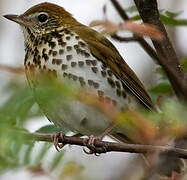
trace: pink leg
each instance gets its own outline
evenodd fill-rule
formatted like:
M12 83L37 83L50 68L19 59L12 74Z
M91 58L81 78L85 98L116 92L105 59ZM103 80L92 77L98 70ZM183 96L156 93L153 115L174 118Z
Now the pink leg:
M65 134L62 132L55 132L57 133L53 133L51 136L52 139L55 147L57 151L61 151L59 150L63 148L65 144L61 143L59 143L59 138L62 139L64 138Z
M111 124L102 134L98 136L94 136L92 135L88 137L89 138L84 141L84 145L90 150L88 151L87 151L84 149L83 149L86 154L96 154L94 155L98 156L98 153L93 151L96 151L96 149L95 145L94 145L96 141L102 141L103 138L111 132L111 131L115 126L115 124Z

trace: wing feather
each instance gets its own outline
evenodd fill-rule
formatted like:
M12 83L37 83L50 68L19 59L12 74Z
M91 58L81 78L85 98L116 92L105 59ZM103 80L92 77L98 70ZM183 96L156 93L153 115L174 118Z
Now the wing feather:
M153 109L154 107L153 103L150 98L143 85L140 81L136 75L126 63L121 56L117 50L110 41L103 36L103 35L92 29L86 26L82 25L78 26L75 26L71 29L80 36L88 45L90 49L92 54L109 67L111 68L111 69L118 78L122 81L126 88L128 88L145 106L150 109Z

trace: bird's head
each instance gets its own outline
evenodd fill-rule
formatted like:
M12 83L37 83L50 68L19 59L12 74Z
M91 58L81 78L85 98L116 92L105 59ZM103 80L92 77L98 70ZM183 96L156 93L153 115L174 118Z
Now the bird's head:
M71 14L69 13L63 8L57 5L50 3L45 2L34 6L26 11L26 12L20 15L5 15L4 17L19 24L23 29L25 34L25 30L30 30L35 36L44 34L49 33L55 29L60 28L67 28L72 26L78 22L73 18Z

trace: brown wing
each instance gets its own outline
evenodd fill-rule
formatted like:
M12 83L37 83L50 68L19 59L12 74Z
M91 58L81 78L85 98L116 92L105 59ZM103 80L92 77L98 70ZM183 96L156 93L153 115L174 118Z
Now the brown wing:
M120 55L116 48L113 45L110 41L106 39L103 35L88 27L83 25L79 25L81 26L75 26L71 29L75 32L88 44L91 51L94 57L95 56L96 57L109 67L110 67L113 72L134 95L147 107L151 109L155 108L152 102L143 85L137 77L135 73L133 72Z

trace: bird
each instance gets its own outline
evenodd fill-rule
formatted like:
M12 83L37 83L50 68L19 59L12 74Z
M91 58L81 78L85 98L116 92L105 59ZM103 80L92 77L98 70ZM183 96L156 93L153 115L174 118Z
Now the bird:
M28 81L34 95L38 85L32 74L33 71L39 73L50 72L54 73L56 78L63 80L67 80L72 85L83 87L89 91L95 93L98 99L114 106L119 111L124 108L134 108L138 106L151 110L155 109L155 106L142 83L137 76L125 61L112 43L102 34L87 26L80 23L68 12L64 8L52 3L45 2L33 6L21 15L5 15L4 17L19 24L23 31L25 43L25 57L24 64ZM123 142L123 136L120 127L113 127L112 123L102 113L95 110L95 108L74 100L55 99L56 105L47 104L38 98L36 100L46 117L56 125L62 128L66 127L71 131L91 137L91 142L101 134L107 130L108 134ZM58 147L57 139L57 135L54 139Z

